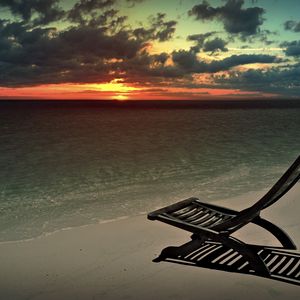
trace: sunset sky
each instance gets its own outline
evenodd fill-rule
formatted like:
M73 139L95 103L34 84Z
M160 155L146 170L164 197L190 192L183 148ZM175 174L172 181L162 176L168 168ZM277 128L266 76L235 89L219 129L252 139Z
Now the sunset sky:
M300 98L300 0L213 0L209 1L193 0L0 0L0 99L113 99L120 100L143 99L254 99L263 97L274 98Z

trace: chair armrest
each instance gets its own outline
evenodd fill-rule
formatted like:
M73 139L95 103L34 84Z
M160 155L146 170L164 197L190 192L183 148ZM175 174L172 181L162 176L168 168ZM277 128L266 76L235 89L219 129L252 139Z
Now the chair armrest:
M194 201L199 200L198 198L192 197L190 198L189 198L162 208L154 211L148 214L148 216L147 216L149 220L157 220L157 216L158 216L165 213L171 213L181 209L187 206Z
M219 235L220 235L220 233L214 230L200 226L201 225L194 225L190 223L188 223L168 215L164 214L161 214L156 217L156 220L158 220L173 226L177 227L195 234L199 234L204 235L208 237L215 237Z

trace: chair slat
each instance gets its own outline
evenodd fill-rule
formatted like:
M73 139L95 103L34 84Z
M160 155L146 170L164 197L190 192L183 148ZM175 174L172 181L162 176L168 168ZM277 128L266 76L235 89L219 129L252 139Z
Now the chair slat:
M185 208L178 211L171 212L170 214L177 217L182 217L187 216L191 214L195 211L197 211L197 207L194 205L190 205L186 207Z
M202 225L202 226L209 227L213 225L214 224L215 224L220 221L221 218L220 218L218 214L215 214L212 218L203 224Z
M182 220L184 220L186 222L191 222L191 223L195 220L197 220L201 218L207 214L208 212L204 210L200 210L196 211L193 215L191 215L186 218L187 217L182 218Z
M211 219L215 214L216 213L207 212L207 215L206 215L195 222L193 223L196 225L201 225L202 227L202 223L203 224L207 221Z

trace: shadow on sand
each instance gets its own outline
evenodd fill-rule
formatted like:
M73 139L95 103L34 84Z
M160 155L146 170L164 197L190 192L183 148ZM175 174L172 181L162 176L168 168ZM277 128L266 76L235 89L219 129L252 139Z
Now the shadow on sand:
M300 253L293 250L287 250L277 247L269 247L265 246L244 244L244 251L237 251L219 242L207 241L203 241L194 239L189 242L178 247L168 247L164 249L159 257L153 260L155 262L163 261L192 266L230 272L237 273L248 274L285 282L296 285L300 285ZM266 267L267 272L262 272L255 266L261 263ZM253 256L257 257L258 261L252 260Z

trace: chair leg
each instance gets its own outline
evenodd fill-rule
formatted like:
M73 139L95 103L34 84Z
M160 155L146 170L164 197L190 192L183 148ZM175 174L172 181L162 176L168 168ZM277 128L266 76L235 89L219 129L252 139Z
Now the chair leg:
M269 270L262 259L249 245L245 244L238 240L234 238L227 236L222 236L219 241L224 244L224 245L233 249L239 253L248 260L249 263L256 273L264 276L268 276L270 275L270 271Z
M251 222L262 227L268 231L275 236L285 249L291 249L296 250L297 248L296 246L287 233L285 233L282 229L270 222L266 220L259 217L257 217Z

